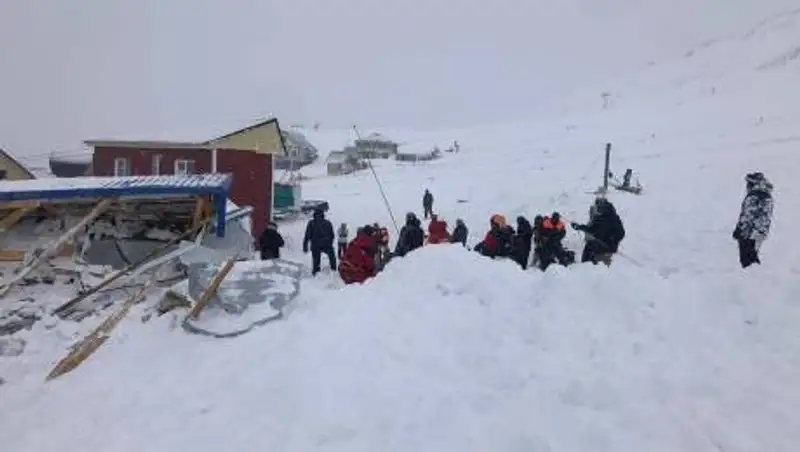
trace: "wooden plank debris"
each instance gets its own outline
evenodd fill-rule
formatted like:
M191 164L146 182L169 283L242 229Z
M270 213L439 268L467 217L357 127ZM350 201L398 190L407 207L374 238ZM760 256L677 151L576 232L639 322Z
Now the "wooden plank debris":
M92 211L79 222L56 240L50 244L17 270L15 275L9 280L0 285L0 296L4 296L10 289L15 284L23 279L43 263L56 256L76 235L105 211L112 204L112 199L102 199L92 210Z
M53 313L60 316L66 313L79 303L104 288L126 275L130 274L146 264L168 253L171 247L186 239L191 238L196 234L200 233L206 224L200 224L198 229L189 230L174 238L160 247L155 249L147 255L125 268L113 273L96 285L56 308Z
M4 232L8 230L15 225L23 218L30 213L40 207L40 203L36 202L37 203L30 204L23 207L16 208L7 216L0 221L0 232Z
M217 271L208 287L187 315L187 319L196 319L205 308L216 293L219 287L222 282L232 269L239 256L238 253L230 259Z
M115 312L111 315L93 331L72 348L72 350L61 360L56 365L46 377L46 381L49 381L73 370L81 364L108 340L112 331L130 311L133 306L145 298L145 294L153 285L155 281L155 274L149 281L137 292L130 298Z

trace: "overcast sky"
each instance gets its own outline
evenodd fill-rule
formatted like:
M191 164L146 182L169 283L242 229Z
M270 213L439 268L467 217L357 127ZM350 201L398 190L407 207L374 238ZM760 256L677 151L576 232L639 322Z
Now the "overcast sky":
M543 104L574 87L589 84L616 71L636 70L645 62L681 53L699 41L739 31L794 2L787 0L208 0L0 0L0 146L16 154L38 154L79 149L82 139L123 137L155 138L186 130L198 131L191 139L206 139L231 124L242 124L267 115L277 115L284 124L319 122L324 126L348 126L355 123L365 129L381 126L436 128L500 121L533 115Z

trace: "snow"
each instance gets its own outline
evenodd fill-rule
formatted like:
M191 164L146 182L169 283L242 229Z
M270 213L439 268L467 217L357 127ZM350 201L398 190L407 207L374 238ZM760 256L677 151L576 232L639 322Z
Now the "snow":
M558 210L569 221L585 221L593 190L600 186L604 143L612 142L612 170L619 175L630 166L646 189L642 196L611 192L628 234L611 267L584 265L525 272L510 262L488 260L455 245L430 246L390 263L382 274L362 285L345 286L330 272L303 282L291 315L230 340L212 339L182 331L178 312L141 323L142 306L124 322L100 350L72 373L45 384L43 378L74 340L98 323L42 322L16 336L29 341L21 356L0 358L0 406L9 413L0 424L0 442L5 450L43 452L78 443L85 450L150 451L194 450L473 451L795 451L800 440L796 416L800 400L800 248L794 245L800 192L797 183L800 106L790 98L796 92L797 60L760 72L757 67L796 46L800 25L791 13L742 35L718 40L697 50L691 57L659 62L610 86L578 93L556 114L538 120L438 132L391 132L400 142L460 142L462 151L418 167L380 160L372 161L397 221L408 211L420 212L423 189L432 190L435 211L450 223L462 217L470 229L469 245L481 240L493 212L510 219ZM392 223L370 170L339 177L320 176L304 182L304 196L329 202L333 224ZM744 173L762 170L776 187L773 227L762 249L763 265L741 271L731 234L744 191ZM287 243L283 258L309 263L311 257L301 252L303 221L280 225ZM564 244L579 252L582 237L571 230ZM614 92L609 109L603 109L599 92ZM318 133L348 137L347 130ZM325 167L323 158L308 171ZM700 82L676 83L697 76ZM713 80L715 95L705 89Z

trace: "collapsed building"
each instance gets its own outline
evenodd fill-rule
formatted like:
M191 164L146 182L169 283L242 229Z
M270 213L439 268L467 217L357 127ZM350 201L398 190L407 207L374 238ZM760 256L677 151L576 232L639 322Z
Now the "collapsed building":
M187 308L183 324L187 331L223 338L241 334L254 327L279 318L299 291L300 265L283 261L263 262L254 259L251 207L239 207L229 200L232 175L214 173L191 175L103 177L83 177L0 182L0 267L3 277L0 283L0 297L10 300L0 311L0 336L9 336L45 317L76 321L111 310L113 314L99 328L78 345L54 370L51 377L70 371L82 360L105 340L113 327L133 306L147 299L158 300L149 311L158 315L177 309ZM174 303L176 293L182 301ZM30 296L36 292L46 296Z

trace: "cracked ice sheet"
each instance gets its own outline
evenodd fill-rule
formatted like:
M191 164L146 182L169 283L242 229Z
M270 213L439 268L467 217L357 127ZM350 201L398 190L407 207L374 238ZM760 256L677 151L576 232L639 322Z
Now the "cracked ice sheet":
M248 332L252 328L280 318L288 304L299 294L301 265L284 261L245 261L237 262L220 285L215 296L198 319L188 319L184 325L188 331L220 337L230 337ZM192 298L199 298L210 282L220 265L200 265L190 265L188 289Z

